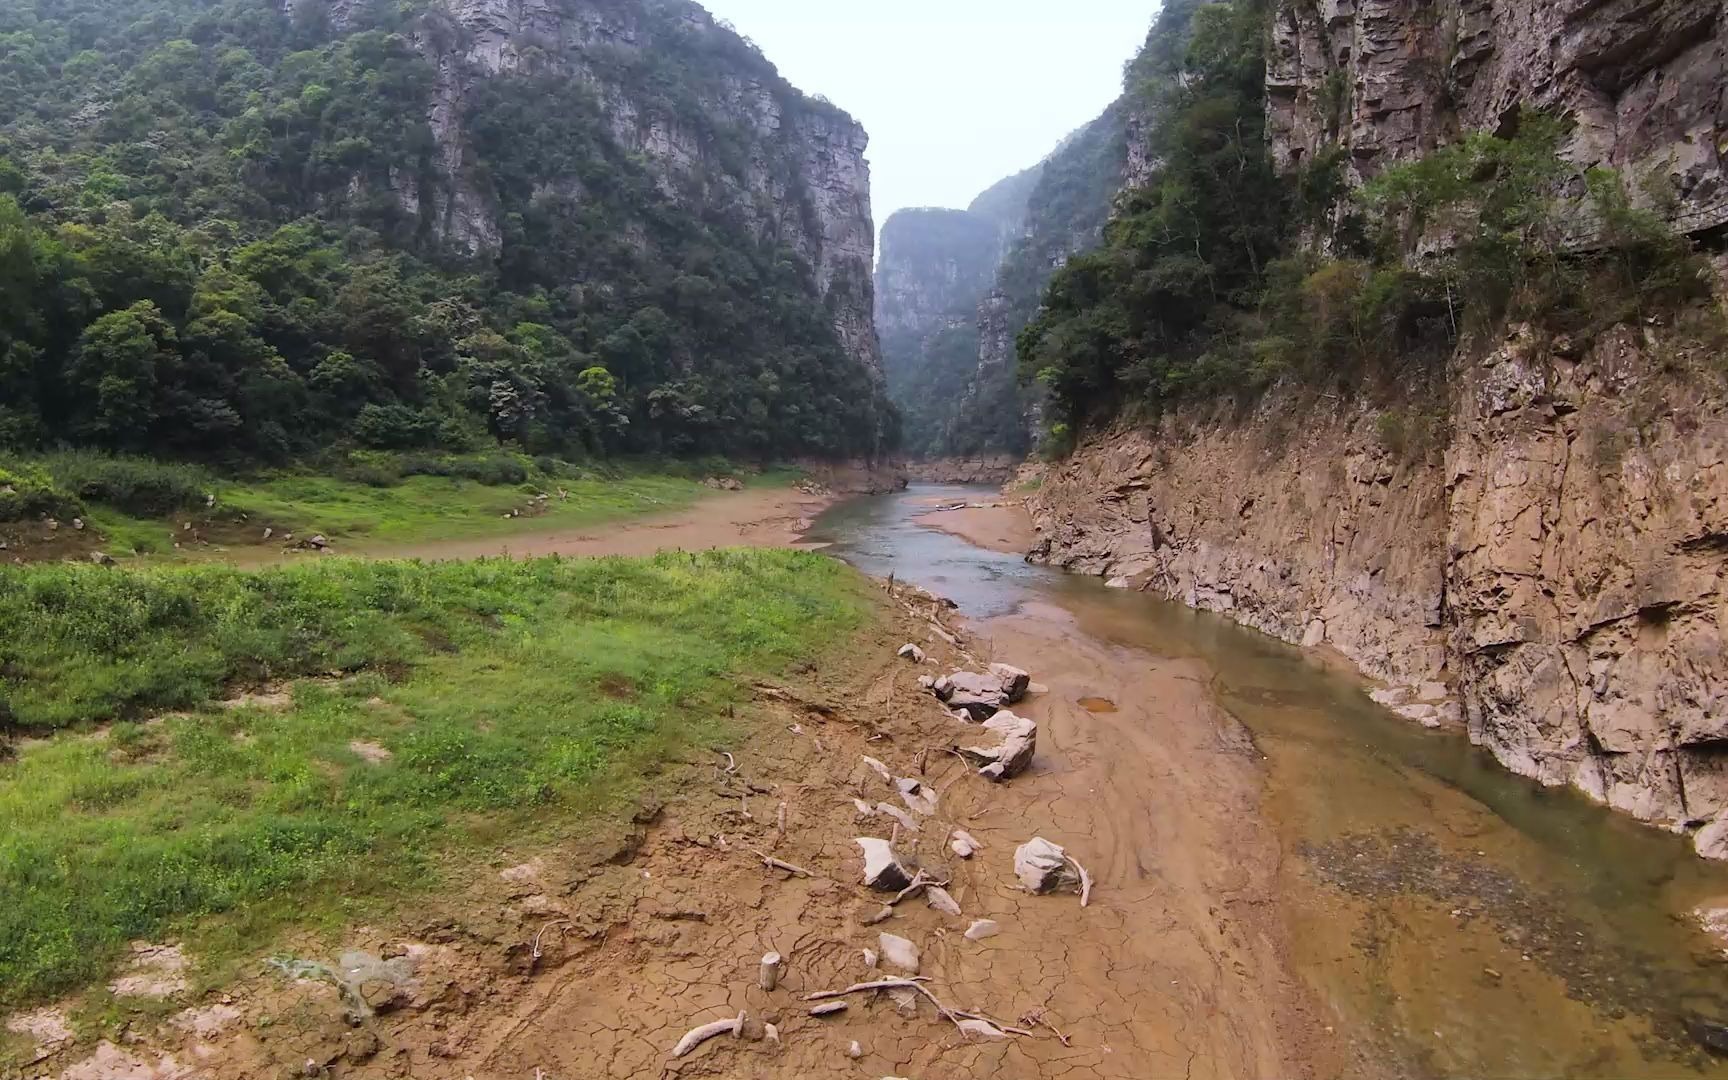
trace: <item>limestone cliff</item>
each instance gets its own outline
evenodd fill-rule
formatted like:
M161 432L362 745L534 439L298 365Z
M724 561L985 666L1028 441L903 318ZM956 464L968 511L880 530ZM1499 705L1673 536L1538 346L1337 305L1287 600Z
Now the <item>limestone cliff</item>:
M1717 0L1278 0L1274 9L1267 77L1269 127L1274 157L1282 166L1298 165L1335 144L1347 151L1347 169L1356 178L1370 177L1391 163L1410 160L1471 130L1498 130L1515 123L1521 105L1562 113L1576 122L1567 154L1579 166L1611 165L1637 177L1666 177L1679 200L1677 224L1693 233L1728 223L1728 146L1722 136L1728 117L1723 78L1728 60L1728 10Z
M1424 419L1420 432L1407 413L1272 400L1246 420L1167 419L1156 431L1120 431L1095 440L1048 473L1034 503L1043 559L1220 613L1296 644L1329 646L1393 689L1378 696L1412 719L1431 724L1459 721L1507 767L1548 784L1569 784L1639 818L1674 828L1696 826L1728 811L1728 661L1721 638L1728 607L1728 418L1716 374L1676 375L1710 358L1673 356L1657 332L1616 331L1577 353L1565 342L1540 342L1520 327L1478 362L1459 362L1443 415Z
M1721 636L1728 613L1728 408L1718 341L1651 317L1577 341L1520 326L1465 338L1436 375L1433 396L1413 391L1400 405L1284 387L1247 414L1188 405L1150 426L1093 435L1047 474L1033 505L1041 540L1033 557L1220 613L1293 643L1332 648L1386 686L1375 696L1415 722L1461 726L1510 769L1550 785L1568 785L1647 822L1696 834L1701 853L1728 858L1728 662ZM1477 130L1507 131L1526 105L1557 112L1575 122L1565 153L1575 165L1616 167L1637 191L1665 187L1675 198L1649 203L1708 248L1728 220L1728 10L1720 2L1585 0L1280 0L1273 4L1266 84L1270 150L1285 170L1334 154L1353 184Z
M755 48L696 4L680 0L454 0L425 12L414 35L415 46L437 69L427 118L435 145L432 175L393 177L396 198L436 237L471 256L494 256L503 244L507 219L527 201L561 198L581 204L595 178L575 161L563 175L542 177L525 199L500 188L476 137L486 95L494 82L531 78L578 86L597 109L608 144L601 151L645 165L661 198L702 219L736 221L758 242L780 246L810 267L813 287L847 353L880 379L881 363L873 319L872 276L874 250L865 131L847 113L790 86ZM303 19L315 5L337 30L357 14L353 0L284 0L287 12ZM637 243L646 243L640 222L611 222Z

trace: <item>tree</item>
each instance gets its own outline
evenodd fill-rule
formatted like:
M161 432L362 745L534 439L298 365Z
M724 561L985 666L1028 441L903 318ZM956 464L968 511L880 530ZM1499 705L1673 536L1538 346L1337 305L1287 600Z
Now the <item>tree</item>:
M156 417L160 367L175 363L175 331L152 302L145 300L97 319L81 335L70 372L70 381L79 395L74 431L100 445L113 450L141 450L147 447Z

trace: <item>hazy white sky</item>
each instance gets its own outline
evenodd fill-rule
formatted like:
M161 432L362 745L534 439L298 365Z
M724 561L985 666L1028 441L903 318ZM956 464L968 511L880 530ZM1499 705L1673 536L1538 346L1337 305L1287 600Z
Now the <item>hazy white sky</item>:
M963 206L992 183L1037 162L1067 134L1095 116L1119 94L1122 65L1141 45L1159 0L704 0L704 6L758 44L786 78L805 92L823 95L858 118L870 132L874 215L878 228L894 210L910 206Z

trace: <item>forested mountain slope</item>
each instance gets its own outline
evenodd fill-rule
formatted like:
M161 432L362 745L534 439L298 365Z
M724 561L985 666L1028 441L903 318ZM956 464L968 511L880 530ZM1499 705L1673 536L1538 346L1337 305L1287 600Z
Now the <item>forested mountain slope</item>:
M380 448L462 447L512 439L530 451L871 455L893 437L871 319L872 241L864 131L840 109L801 95L748 43L684 0L593 0L370 3L347 0L0 0L0 448L71 444L205 458L274 460L339 441Z

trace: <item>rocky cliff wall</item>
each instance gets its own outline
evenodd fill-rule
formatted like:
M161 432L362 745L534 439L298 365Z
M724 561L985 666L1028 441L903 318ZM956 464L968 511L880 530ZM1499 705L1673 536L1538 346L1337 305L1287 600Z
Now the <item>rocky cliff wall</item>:
M1696 829L1705 854L1728 855L1728 661L1721 634L1728 617L1728 417L1717 373L1690 375L1715 361L1665 344L1659 330L1622 328L1582 350L1518 330L1450 373L1450 399L1425 412L1273 400L1247 418L1171 417L1155 431L1120 431L1086 442L1069 461L1049 469L1032 505L1041 543L1033 557L1216 612L1294 643L1331 647L1388 687L1376 696L1419 723L1460 725L1510 769L1550 785L1567 784L1643 820L1677 830Z
M792 88L760 53L695 3L633 0L452 0L428 11L415 35L416 46L436 67L437 77L429 112L438 176L427 192L415 177L399 177L395 194L405 209L428 222L435 236L472 256L496 253L503 238L501 201L476 155L467 119L478 88L489 78L516 74L552 75L590 88L618 151L647 163L662 194L707 216L741 219L756 240L783 246L809 266L817 292L847 353L880 377L881 363L873 316L874 229L871 214L866 132L849 114ZM353 0L284 0L290 14L320 3L338 30L354 15ZM582 196L584 177L574 173L556 182L559 195ZM673 99L655 96L670 86Z
M1683 231L1698 232L1728 223L1728 106L1723 73L1728 70L1728 5L1714 0L1280 0L1274 6L1267 79L1269 128L1275 160L1284 168L1312 160L1330 144L1343 147L1348 173L1359 181L1398 161L1411 160L1469 131L1506 129L1524 105L1564 114L1576 122L1567 156L1582 167L1613 166L1639 179L1664 177L1678 200L1673 216Z

